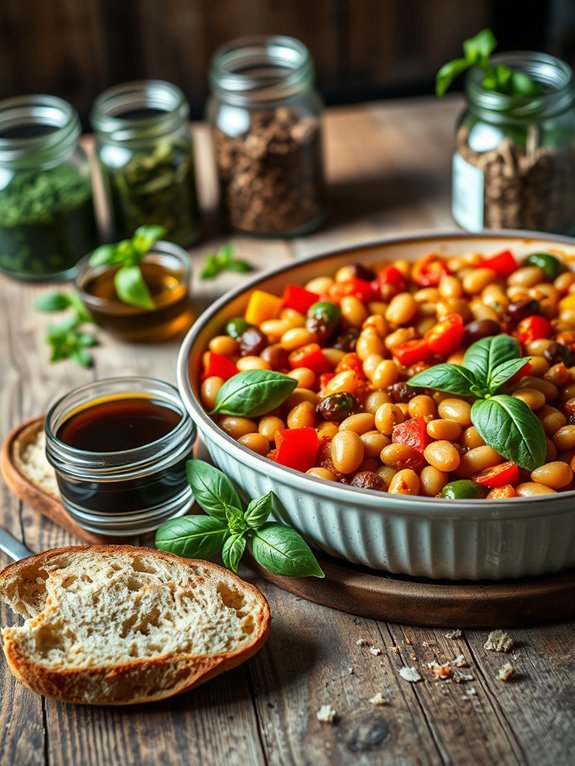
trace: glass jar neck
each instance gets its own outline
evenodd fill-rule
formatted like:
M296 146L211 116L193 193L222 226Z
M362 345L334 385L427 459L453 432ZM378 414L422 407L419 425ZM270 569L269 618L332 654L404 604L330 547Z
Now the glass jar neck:
M296 39L285 36L257 36L238 39L218 49L212 59L209 76L210 83L213 93L229 103L242 106L256 105L260 103L287 99L308 89L313 84L314 72L313 63L306 47Z
M45 95L32 95L12 98L0 101L0 164L22 168L44 166L58 163L69 156L76 147L81 130L78 115L74 108L65 101L57 97Z
M513 96L486 89L482 85L484 74L480 68L474 68L468 73L465 88L470 110L475 116L495 124L505 123L520 124L539 122L561 114L570 108L575 100L575 89L573 79L573 72L570 66L560 59L543 53L533 52L512 52L495 56L492 60L493 65L503 65L527 74L544 88L544 93L536 96Z
M91 122L97 134L106 141L135 144L157 139L171 134L186 126L189 114L189 107L181 90L171 83L157 80L148 80L124 84L110 89L99 96L94 105L91 115Z

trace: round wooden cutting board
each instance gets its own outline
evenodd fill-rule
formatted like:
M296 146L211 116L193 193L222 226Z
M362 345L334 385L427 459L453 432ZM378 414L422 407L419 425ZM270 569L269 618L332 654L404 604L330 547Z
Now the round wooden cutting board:
M264 578L283 589L310 601L363 617L399 623L433 627L454 628L498 628L536 625L575 617L575 570L539 577L492 582L459 582L419 579L377 572L316 553L319 562L326 575L325 579L280 577L264 571L252 558L248 564Z

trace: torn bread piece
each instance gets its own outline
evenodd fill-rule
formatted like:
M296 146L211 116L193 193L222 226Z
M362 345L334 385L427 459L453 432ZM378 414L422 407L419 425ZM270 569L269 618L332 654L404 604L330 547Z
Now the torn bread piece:
M181 693L247 660L264 644L269 628L270 616L268 603L258 590L221 567L204 561L183 558L156 550L125 545L62 547L19 561L0 572L0 597L26 619L23 625L2 630L4 652L13 674L33 691L71 703L117 705L150 702Z

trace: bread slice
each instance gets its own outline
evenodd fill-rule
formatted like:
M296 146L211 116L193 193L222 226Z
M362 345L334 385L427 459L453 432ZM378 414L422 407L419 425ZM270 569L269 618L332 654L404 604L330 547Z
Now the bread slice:
M269 628L270 616L268 603L258 590L221 567L205 561L186 559L152 549L120 545L61 547L12 564L0 573L0 597L27 620L22 626L5 628L2 632L5 656L14 675L33 691L71 703L116 705L150 702L181 693L247 660L264 644Z

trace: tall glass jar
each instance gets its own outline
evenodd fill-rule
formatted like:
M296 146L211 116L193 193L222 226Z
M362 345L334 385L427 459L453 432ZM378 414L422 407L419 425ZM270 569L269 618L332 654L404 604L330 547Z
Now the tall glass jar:
M129 238L140 225L149 224L164 225L167 231L165 238L183 246L189 246L201 236L201 225L196 188L192 139L188 124L189 109L183 94L176 86L164 81L149 80L124 84L110 89L99 96L93 107L91 119L97 137L96 152L107 200L108 232L109 239Z
M65 278L71 275L78 260L97 245L97 232L88 159L78 143L81 130L77 113L70 104L56 97L45 95L33 95L8 99L0 102L0 269L11 276L26 280L39 280Z
M482 84L483 74L480 69L471 69L466 80L467 107L460 119L456 131L452 173L452 210L455 221L468 231L479 231L485 228L514 228L571 234L575 229L575 92L572 69L564 62L547 54L518 52L495 56L493 62L527 74L544 87L541 95L520 97L507 95L485 89Z
M325 217L325 192L321 129L322 102L314 87L314 66L307 49L300 41L284 36L240 38L222 47L213 56L209 77L212 95L208 105L208 116L213 132L220 189L220 202L225 222L235 230L263 236L293 236L312 231Z

